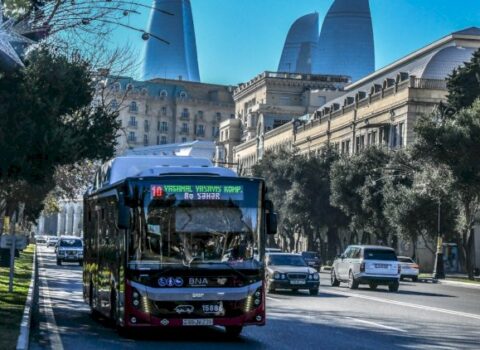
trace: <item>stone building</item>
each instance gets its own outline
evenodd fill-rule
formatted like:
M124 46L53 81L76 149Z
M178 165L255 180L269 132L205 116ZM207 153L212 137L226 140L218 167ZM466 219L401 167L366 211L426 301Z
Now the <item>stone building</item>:
M227 86L185 81L157 79L143 82L137 81L130 78L110 78L99 83L97 98L103 97L112 108L119 110L119 119L121 123L121 131L118 138L117 154L123 153L125 150L133 148L174 143L183 143L197 140L202 141L214 141L218 139L220 122L234 117L234 103L232 98L233 88Z
M233 97L235 104L235 119L222 122L220 126L220 137L217 150L218 162L234 165L239 159L233 157L233 147L245 143L255 145L264 133L272 130L292 120L313 112L328 101L341 95L341 89L351 80L346 76L338 76L286 73L263 72L248 82L241 84L234 90Z

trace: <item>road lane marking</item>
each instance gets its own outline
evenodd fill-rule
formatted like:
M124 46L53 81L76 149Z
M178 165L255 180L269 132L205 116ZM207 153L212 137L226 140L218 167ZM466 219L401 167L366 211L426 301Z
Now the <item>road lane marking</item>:
M397 301L389 299L385 299L353 293L338 291L322 290L322 292L329 294L333 294L352 297L379 302L418 309L443 313L452 315L480 320L480 315L456 311L434 307L427 306L423 305Z
M63 350L63 343L62 343L55 317L50 296L50 290L48 286L48 283L45 277L45 273L47 269L43 264L44 260L42 254L39 254L40 266L39 280L41 285L40 299L41 298L43 302L43 309L46 320L46 325L51 348L55 350ZM41 253L44 253L43 249Z
M284 300L280 299L274 298L270 296L266 296L267 299L275 301L279 301L280 302Z
M359 319L351 317L346 317L344 318L349 319L355 322L362 323L375 326L376 327L385 329L390 330L392 330L400 332L404 332L406 333L408 331L398 328L389 326L374 322L361 319Z

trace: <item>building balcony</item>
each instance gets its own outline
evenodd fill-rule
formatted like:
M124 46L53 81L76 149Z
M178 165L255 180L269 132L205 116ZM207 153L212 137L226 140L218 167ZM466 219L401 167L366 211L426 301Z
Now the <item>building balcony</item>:
M179 132L180 135L189 135L189 130L187 129L181 129Z
M203 137L205 136L205 131L203 130L197 130L195 134L196 136Z
M127 127L135 129L139 128L138 127L138 123L136 122L129 122L127 126Z
M168 129L161 129L160 128L159 133L164 134L168 134Z
M190 118L190 117L189 113L181 113L180 115L180 119L183 120L189 120Z

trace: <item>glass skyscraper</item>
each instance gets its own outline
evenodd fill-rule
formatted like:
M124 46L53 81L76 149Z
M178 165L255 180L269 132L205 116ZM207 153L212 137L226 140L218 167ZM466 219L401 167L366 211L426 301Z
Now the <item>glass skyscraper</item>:
M335 0L328 12L323 23L319 40L318 66L315 69L316 73L325 74L338 74L349 75L355 81L373 72L375 68L374 43L371 15L370 11L369 0Z
M148 80L158 78L187 80L190 81L200 81L197 54L195 34L191 8L190 0L154 0L150 14L147 32L152 34L145 44L143 55L142 80ZM154 36L164 39L168 44L156 39ZM165 10L173 15L163 13L157 10Z
M318 50L317 43L318 39L319 21L318 13L313 13L304 16L296 20L289 30L284 46L284 47L278 68L278 72L312 73L312 63L316 62Z

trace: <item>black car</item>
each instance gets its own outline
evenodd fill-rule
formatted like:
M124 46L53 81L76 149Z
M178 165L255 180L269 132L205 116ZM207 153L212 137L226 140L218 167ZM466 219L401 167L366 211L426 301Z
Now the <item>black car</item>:
M317 295L319 290L320 278L319 273L314 269L308 266L301 255L285 253L271 253L267 255L266 284L268 293L274 292L278 289L289 289L295 291L303 289L309 290L310 295Z
M302 252L301 254L308 266L309 266L316 269L318 271L320 270L321 264L321 260L319 254L315 252L309 251L304 251L306 252Z

